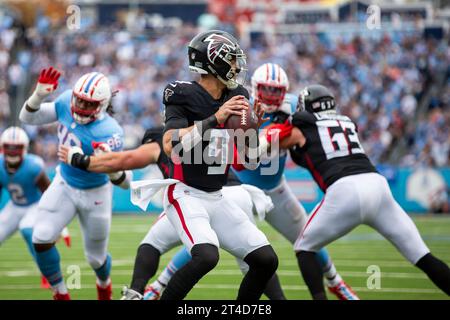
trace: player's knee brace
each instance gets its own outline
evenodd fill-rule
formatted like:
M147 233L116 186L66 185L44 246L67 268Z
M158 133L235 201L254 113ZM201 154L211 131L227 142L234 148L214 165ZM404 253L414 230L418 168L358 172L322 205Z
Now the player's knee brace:
M205 274L214 268L217 264L219 260L219 251L217 247L211 244L199 244L193 246L191 250L192 262L195 266L201 273Z
M261 269L265 271L268 275L272 275L276 270L278 266L278 258L271 245L267 245L253 251L247 255L243 260L248 264L250 269L255 268Z

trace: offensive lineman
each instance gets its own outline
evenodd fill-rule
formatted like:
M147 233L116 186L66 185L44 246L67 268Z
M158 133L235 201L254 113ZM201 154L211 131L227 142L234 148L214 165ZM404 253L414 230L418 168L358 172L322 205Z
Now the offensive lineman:
M108 175L85 172L63 163L57 169L56 176L39 202L37 220L33 232L33 242L39 267L51 285L54 292L54 300L68 300L70 297L62 277L59 254L54 244L61 230L77 215L79 219L84 239L84 246L86 258L96 274L97 295L99 300L112 300L112 286L110 277L111 257L107 252L111 215L112 189L109 181L123 188L128 188L132 172L122 171ZM76 83L73 90L68 90L61 94L54 102L42 103L44 99L57 88L60 72L51 68L42 70L35 91L25 103L20 113L20 120L28 124L41 125L58 121L58 136L60 145L74 147L80 153L92 154L94 150L92 142L105 142L114 151L122 149L123 130L108 113L112 95L108 79L102 73L94 72L83 75Z
M386 179L378 173L364 152L358 138L356 125L347 117L337 113L335 99L329 89L320 85L310 85L303 90L298 99L298 111L293 115L292 122L293 128L290 137L281 142L281 147L290 149L291 156L295 163L308 169L325 194L323 199L316 207L295 244L298 261L304 279L312 294L313 299L326 299L322 278L316 256L318 250L333 241L345 235L360 224L369 225L394 244L406 259L423 271L441 290L450 296L450 269L444 262L433 256L421 237L412 220L398 204L393 197Z
M288 185L284 176L284 171L287 155L285 149L263 156L260 166L255 170L240 170L235 165L233 168L241 182L255 186L263 190L272 200L274 207L264 218L267 222L293 244L306 223L307 217L305 210ZM266 63L257 68L252 76L252 102L259 101L262 106L269 121L263 124L262 128L268 127L272 124L283 124L296 109L297 99L294 95L287 93L289 89L289 81L285 71L278 64ZM356 300L360 299L344 281L338 273L326 249L322 248L318 253L317 257L326 280L328 289L341 300ZM277 162L277 167L273 172L269 169ZM264 139L267 135L263 135L260 139ZM264 170L269 171L264 174Z

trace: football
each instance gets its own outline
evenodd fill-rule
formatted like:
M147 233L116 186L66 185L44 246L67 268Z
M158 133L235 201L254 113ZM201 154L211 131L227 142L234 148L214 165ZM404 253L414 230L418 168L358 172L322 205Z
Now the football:
M246 131L251 128L256 130L257 128L257 117L255 113L252 108L251 106L248 110L242 110L242 114L241 116L235 115L230 115L226 122L225 123L224 127L228 129L235 129L233 130L241 129L244 131Z

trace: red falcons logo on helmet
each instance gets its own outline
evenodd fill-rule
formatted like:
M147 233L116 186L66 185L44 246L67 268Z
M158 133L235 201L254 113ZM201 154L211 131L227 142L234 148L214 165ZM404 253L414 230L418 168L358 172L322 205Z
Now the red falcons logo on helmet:
M234 43L226 37L218 34L212 34L204 40L209 43L207 48L208 58L211 63L215 63L215 59L219 56L223 58L227 58L231 59L232 58L225 55L237 49Z

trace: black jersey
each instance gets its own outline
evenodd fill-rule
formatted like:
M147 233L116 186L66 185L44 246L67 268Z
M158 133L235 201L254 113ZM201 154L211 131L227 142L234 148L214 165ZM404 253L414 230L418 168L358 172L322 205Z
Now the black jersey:
M229 169L230 157L233 151L233 141L230 141L228 133L223 128L223 126L218 126L217 128L206 132L202 142L196 147L187 151L180 151L178 154L181 159L172 159L172 163L170 177L177 179L192 187L209 192L220 190L227 183L227 174ZM194 81L190 82L186 81L177 81L167 85L164 91L163 101L165 105L165 131L172 129L185 128L195 124L195 122L204 120L212 115L228 100L234 96L238 95L242 95L249 99L249 93L244 87L240 86L233 90L225 89L222 97L216 100L200 85Z
M342 115L332 114L321 115L317 113L304 112L296 112L293 116L292 123L295 127L299 128L306 138L306 144L302 147L296 146L290 150L291 157L295 163L308 169L319 186L324 191L332 184L339 179L346 176L364 173L377 172L373 165L365 154L358 138L356 125L347 117Z
M165 178L169 177L170 166L169 161L170 161L163 149L162 139L164 127L156 127L154 128L148 129L145 133L143 138L141 144L156 143L158 144L161 150L156 163Z

